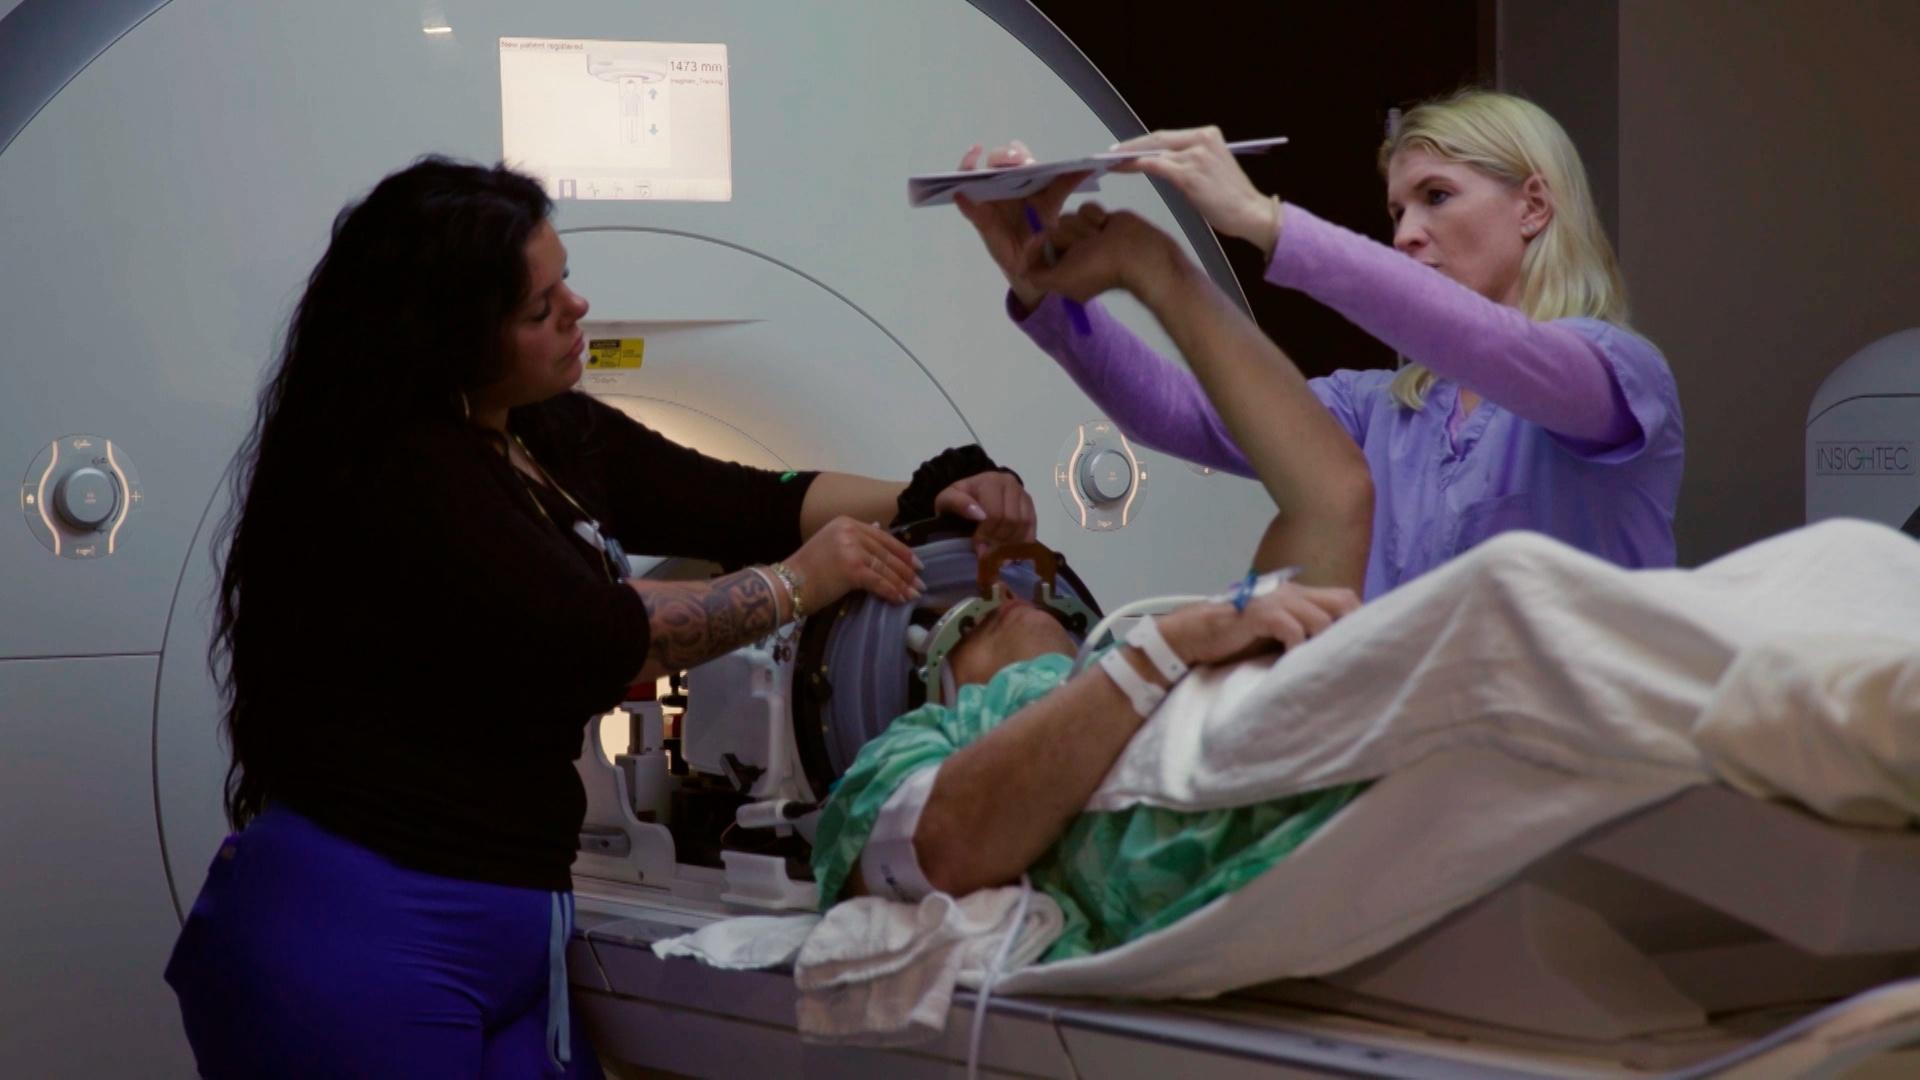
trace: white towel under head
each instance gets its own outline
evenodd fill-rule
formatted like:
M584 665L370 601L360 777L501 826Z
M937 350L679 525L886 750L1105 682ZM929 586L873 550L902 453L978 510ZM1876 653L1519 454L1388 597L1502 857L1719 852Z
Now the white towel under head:
M803 945L795 965L799 1030L805 1038L877 1045L922 1042L944 1031L955 984L977 985L1013 927L1022 892L1018 885L977 891L961 899L935 893L912 905L875 897L856 898L831 908ZM1033 963L1059 937L1065 923L1062 911L1049 896L1034 894L1003 966L1012 971Z
M799 990L798 1021L802 1035L811 1039L884 1045L920 1042L943 1031L955 985L977 987L1011 927L1022 889L1011 886L980 891L960 899L937 893L913 904L866 896L839 904L828 915L750 916L717 921L693 933L654 943L653 952L661 958L684 957L728 970L764 970L793 964ZM1034 892L1002 967L1005 972L1034 963L1063 931L1064 915L1052 898Z
M693 933L656 942L651 949L661 959L680 957L695 959L713 967L731 970L762 970L786 966L793 962L806 938L822 919L817 913L785 916L745 916L715 921Z

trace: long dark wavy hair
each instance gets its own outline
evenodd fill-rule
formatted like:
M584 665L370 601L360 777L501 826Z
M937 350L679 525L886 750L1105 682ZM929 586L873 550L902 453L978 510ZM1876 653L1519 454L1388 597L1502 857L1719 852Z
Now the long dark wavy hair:
M296 667L301 616L299 605L279 602L293 576L304 572L296 553L320 516L340 513L336 500L371 463L378 436L431 416L458 416L463 392L496 379L504 370L507 323L530 289L524 251L531 234L551 213L552 203L536 181L502 167L479 167L431 155L386 178L336 218L328 248L314 269L284 335L276 366L260 393L256 418L228 473L233 498L217 537L227 541L208 659L223 700L223 726L232 753L225 790L226 815L237 830L260 812L273 791L273 765L286 738L285 724L275 724L270 703L303 677Z

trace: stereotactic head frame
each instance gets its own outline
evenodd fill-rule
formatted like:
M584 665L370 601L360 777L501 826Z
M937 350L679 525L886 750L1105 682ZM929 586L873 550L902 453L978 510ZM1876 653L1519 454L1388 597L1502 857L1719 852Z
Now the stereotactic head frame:
M823 792L850 765L862 746L923 700L938 700L940 665L953 646L1011 596L1030 596L1077 636L1084 636L1100 616L1096 601L1058 553L1037 544L1008 546L977 560L968 536L916 545L927 589L916 604L892 604L860 591L809 617L801 632L792 688L796 743L814 789ZM930 629L922 629L928 612L942 612Z
M923 636L908 630L909 647L924 657L917 673L923 688L925 701L945 701L941 675L947 656L971 632L1014 596L1004 576L1006 566L1032 562L1035 579L1031 592L1031 601L1051 614L1077 637L1084 637L1098 616L1071 592L1059 592L1056 582L1060 558L1057 552L1035 542L1002 545L979 560L976 574L977 594L952 605Z

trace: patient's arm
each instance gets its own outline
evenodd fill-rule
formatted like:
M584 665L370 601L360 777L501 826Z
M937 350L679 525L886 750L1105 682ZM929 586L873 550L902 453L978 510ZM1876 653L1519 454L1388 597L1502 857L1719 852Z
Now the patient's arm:
M1111 679L1096 666L1023 709L942 764L914 835L914 849L928 884L957 897L980 888L1012 882L1043 854L1079 811L1143 721ZM1129 657L1144 677L1158 679L1142 656Z
M1367 463L1357 444L1329 413L1289 358L1208 279L1165 234L1131 213L1107 214L1092 203L1063 218L1048 236L1065 252L1056 268L1037 264L1028 276L1037 284L1080 301L1117 286L1132 292L1152 311L1183 355L1283 516L1260 546L1269 566L1299 565L1303 582L1359 589L1363 581L1371 537L1373 490Z
M1081 810L1143 722L1106 671L1095 664L1045 697L1028 705L942 763L913 838L915 854L928 883L952 896L1013 881L1042 855ZM1249 603L1244 613L1218 601L1190 605L1159 619L1160 631L1176 654L1189 664L1220 663L1304 641L1359 605L1351 590L1283 586ZM1121 650L1138 674L1158 684L1160 676L1138 649L1123 645ZM971 638L953 656L957 679L976 681L966 649L976 644ZM992 655L991 642L982 643L988 649L981 666L1003 659Z
M1331 556L1319 550L1332 540L1324 531L1317 529L1311 518L1278 512L1263 532L1254 552L1251 565L1256 572L1264 573L1289 567L1302 567L1301 579L1303 583L1318 584L1307 572L1307 568L1330 561L1344 561L1347 553L1344 547ZM1337 583L1342 587L1360 588L1360 583L1343 580Z
M1179 347L1277 506L1280 516L1262 543L1271 566L1298 565L1303 583L1360 588L1364 580L1371 535L1373 491L1370 473L1360 448L1312 392L1292 361L1179 250L1168 245L1167 269L1140 275L1137 295L1150 308Z

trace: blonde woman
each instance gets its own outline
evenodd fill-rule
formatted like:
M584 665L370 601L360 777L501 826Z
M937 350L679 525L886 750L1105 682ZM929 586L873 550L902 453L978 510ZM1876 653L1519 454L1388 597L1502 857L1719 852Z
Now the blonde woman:
M1682 420L1674 378L1658 349L1626 327L1625 293L1577 154L1561 127L1539 107L1509 94L1469 90L1412 108L1379 151L1395 232L1392 250L1254 189L1214 129L1158 132L1121 145L1167 151L1133 167L1177 186L1218 232L1256 244L1268 258L1267 281L1300 290L1339 312L1411 361L1401 371L1347 370L1302 383L1362 448L1374 483L1373 537L1364 576L1364 595L1376 596L1505 530L1536 530L1627 568L1673 565L1672 523L1683 464ZM1252 476L1250 440L1284 443L1289 432L1263 429L1227 373L1188 370L1161 357L1095 304L1088 307L1090 333L1074 329L1063 304L1111 276L1079 270L1074 261L1110 258L1093 239L1115 219L1090 206L1052 225L1060 265L1047 267L1017 203L962 203L1012 286L1008 311L1123 429L1143 443L1200 464ZM1042 214L1056 214L1077 178L1064 178L1035 202ZM1031 158L1018 142L988 156L989 166L1018 164ZM1225 361L1247 365L1273 362L1246 351ZM973 168L981 153L975 146L961 164Z

